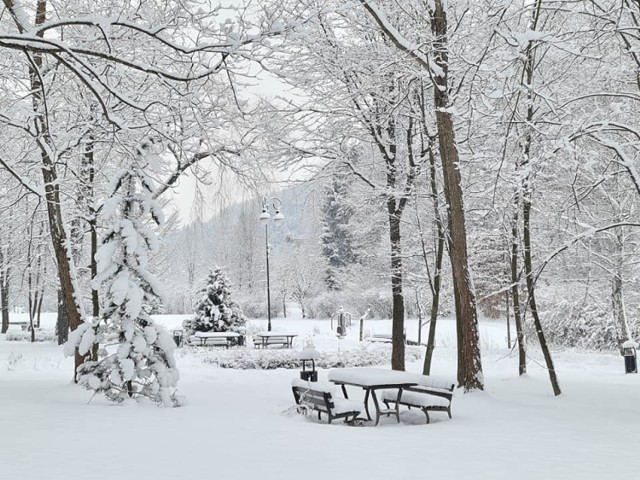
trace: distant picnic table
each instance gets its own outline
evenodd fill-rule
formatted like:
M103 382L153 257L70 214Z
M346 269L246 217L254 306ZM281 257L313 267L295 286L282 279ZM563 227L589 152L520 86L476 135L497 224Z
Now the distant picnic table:
M199 341L201 346L212 345L224 346L228 347L231 346L233 340L236 340L242 335L236 332L196 332L192 337Z
M262 348L266 348L270 345L280 345L286 348L292 348L292 343L294 338L298 336L297 334L289 333L275 332L257 333L258 341L255 346L261 346Z

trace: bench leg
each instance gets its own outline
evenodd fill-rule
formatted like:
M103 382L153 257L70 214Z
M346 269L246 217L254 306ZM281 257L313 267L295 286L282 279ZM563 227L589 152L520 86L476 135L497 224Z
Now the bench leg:
M321 411L318 411L318 420L321 420Z
M423 411L426 417L426 424L429 424L430 422L430 418L428 412L429 411L425 408L424 407Z
M452 418L451 409L450 405L449 408L447 410L448 415L451 420Z

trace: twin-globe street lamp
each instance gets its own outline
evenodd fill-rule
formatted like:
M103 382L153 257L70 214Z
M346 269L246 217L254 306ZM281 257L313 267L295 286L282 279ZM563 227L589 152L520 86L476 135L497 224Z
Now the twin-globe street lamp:
M271 332L271 312L270 289L269 253L268 228L269 222L272 218L269 210L273 209L275 212L273 219L274 223L278 224L284 221L285 217L280 211L282 206L282 202L279 198L275 197L268 198L264 196L263 201L263 208L261 213L258 218L260 223L264 224L265 228L266 263L267 285L267 302L268 324L268 331Z

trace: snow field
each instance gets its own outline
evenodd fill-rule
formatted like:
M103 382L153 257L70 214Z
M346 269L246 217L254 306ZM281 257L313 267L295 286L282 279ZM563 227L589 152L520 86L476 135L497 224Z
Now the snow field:
M178 393L187 397L188 406L173 409L132 403L115 406L98 396L89 401L92 394L70 383L72 360L62 358L61 348L49 343L7 342L0 338L0 478L28 480L106 480L218 478L223 479L381 479L386 478L409 479L432 476L443 479L611 479L640 470L639 437L636 426L640 423L640 376L625 375L621 356L592 352L558 351L554 354L563 395L554 399L539 354L531 347L528 376L517 378L517 358L506 349L504 324L482 322L483 360L487 390L467 395L457 392L453 402L453 421L440 413L433 413L431 425L425 425L422 412L403 409L399 426L393 419L382 419L380 426L350 427L340 423L330 425L292 413L291 379L298 375L298 370L226 370L202 363L196 356L177 356L181 375ZM317 350L347 349L356 344L357 328L354 324L346 339L339 342L330 331L328 321L274 319L274 330L300 333L294 346L300 350L305 338L311 338ZM444 319L439 325L441 335L434 359L433 374L455 376L455 358L453 323ZM390 321L368 321L365 327L380 333L390 332ZM172 329L186 316L158 317L158 322ZM422 362L413 362L406 370L420 372ZM351 398L362 398L362 392L350 387ZM327 372L320 370L320 379L325 381ZM412 324L408 322L407 331L410 339Z

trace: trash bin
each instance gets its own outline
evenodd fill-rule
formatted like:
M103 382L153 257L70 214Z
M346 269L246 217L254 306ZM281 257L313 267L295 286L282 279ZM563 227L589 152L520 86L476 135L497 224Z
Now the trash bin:
M180 347L182 342L183 336L183 330L179 329L177 329L173 331L173 339L176 345L176 346Z
M624 342L622 347L623 351L623 355L625 364L625 374L633 373L637 373L637 357L636 353L637 343L631 340Z
M315 369L315 359L319 358L320 354L316 350L310 349L305 349L298 354L298 358L302 361L302 371L300 372L300 376L301 380L313 382L318 382L318 373ZM307 370L307 362L310 362L311 366L311 370Z

